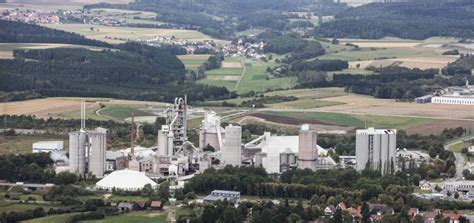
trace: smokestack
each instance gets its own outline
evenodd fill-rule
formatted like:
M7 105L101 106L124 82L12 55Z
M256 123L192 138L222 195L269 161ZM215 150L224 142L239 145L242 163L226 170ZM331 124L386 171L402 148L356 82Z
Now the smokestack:
M136 132L134 120L134 113L131 113L131 131L130 135L131 139L131 159L133 159L135 155L134 152L135 140Z

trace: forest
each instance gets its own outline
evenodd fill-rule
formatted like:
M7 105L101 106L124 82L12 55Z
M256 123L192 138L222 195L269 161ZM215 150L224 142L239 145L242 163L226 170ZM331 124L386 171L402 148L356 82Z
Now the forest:
M0 42L5 43L18 43L22 42L27 43L55 43L72 44L92 46L103 47L110 47L110 44L103 42L86 38L78 34L44 27L38 25L12 21L0 20Z
M163 49L135 43L124 43L113 47L122 50L109 50L95 51L79 48L67 48L24 50L14 50L15 60L0 60L0 91L9 92L16 92L21 91L44 96L85 96L123 98L142 100L150 100L171 101L177 95L189 94L190 100L197 100L226 98L230 96L228 90L222 87L217 87L195 84L185 81L185 73L184 64L173 54L177 51L170 47Z
M289 19L294 18L298 18L298 15L288 12L303 11L308 11L320 15L329 15L341 11L347 7L343 4L338 4L330 0L320 0L318 4L314 4L314 1L306 0L295 1L287 0L264 0L260 1L246 0L237 1L229 0L220 1L216 0L202 1L194 1L188 0L180 1L158 0L139 0L128 4L113 4L103 3L88 5L84 6L84 9L101 8L111 8L126 9L144 11L150 11L158 13L157 20L183 28L192 29L200 31L215 38L228 39L235 37L235 32L245 30L251 28L256 28L280 30L288 30L293 28Z
M428 4L420 3L392 3L388 4L378 3L369 4L354 8L349 8L335 15L335 20L324 23L315 29L315 35L319 36L335 38L350 38L377 39L389 36L402 38L422 40L430 37L439 36L448 36L464 38L472 38L474 35L474 5L469 1L459 1L439 4L433 3Z

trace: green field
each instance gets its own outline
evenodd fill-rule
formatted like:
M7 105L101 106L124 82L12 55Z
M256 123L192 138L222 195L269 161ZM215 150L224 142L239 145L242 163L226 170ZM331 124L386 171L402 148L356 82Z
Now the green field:
M154 116L154 114L144 111L140 110L137 108L129 107L118 105L106 105L106 107L98 112L100 116L105 116L110 117L115 120L122 121L127 118L131 116L131 113L134 113L135 116Z
M243 93L251 91L262 92L269 90L290 88L296 85L296 77L268 78L266 70L268 66L274 66L276 65L272 62L255 61L238 57L225 58L224 62L236 62L243 61L244 68L222 68L211 70L206 72L207 78L197 81L200 83L225 87L232 91L236 91L239 93ZM242 76L240 83L238 81L241 74Z
M102 220L83 221L81 222L88 223L131 223L129 222L138 223L163 223L167 222L167 216L165 213L153 211L148 211L144 212L135 212L128 214L118 216L106 217L106 218Z
M41 207L46 211L47 211L51 208L58 208L60 207L56 205L36 204L22 204L14 203L0 202L0 213L5 212L9 212L14 211L19 212L28 210L32 210L36 208Z
M197 70L198 67L207 60L210 55L206 54L201 55L197 55L191 54L193 55L179 55L177 56L182 62L187 70Z
M350 50L346 50L331 52L329 52L317 58L322 59L339 59L349 61L368 60L372 60L383 57L389 58L418 57L423 57L440 56L442 53L431 49L417 48L377 48L373 50L365 48L360 48L363 49L358 51Z
M303 120L313 120L328 124L335 125L347 126L359 128L371 127L380 128L386 128L405 129L419 125L432 123L437 120L426 118L398 117L392 116L363 115L354 115L337 113L315 112L266 112L270 114L288 117Z
M317 100L320 99L340 96L347 95L343 88L330 87L332 88L299 89L295 89L274 91L262 94L265 96L294 96L298 98L297 100L278 103L272 104L265 104L266 107L277 108L281 108L302 109L323 107L343 104L344 103L321 100ZM252 97L245 97L243 98L236 98L228 100L225 100L226 102L236 104L238 105L245 101L256 99ZM224 101L224 100L219 101L207 102L212 103L220 104Z
M7 154L17 154L32 153L32 144L38 141L59 140L64 140L64 147L67 151L68 145L67 138L53 137L40 135L42 136L19 135L21 136L10 136L6 137L0 136L0 155Z
M34 219L26 221L23 221L23 223L61 223L68 222L72 216L77 215L77 213L69 213L67 214L55 215L39 218Z
M112 202L119 202L123 201L132 202L145 202L149 200L149 199L145 197L135 196L127 196L115 195L111 195L107 200L107 201Z

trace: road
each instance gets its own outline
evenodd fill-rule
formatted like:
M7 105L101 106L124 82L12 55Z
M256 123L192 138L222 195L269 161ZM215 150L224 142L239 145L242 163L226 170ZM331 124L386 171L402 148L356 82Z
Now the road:
M457 153L453 152L455 159L456 172L454 177L452 178L447 179L446 182L452 182L458 180L462 178L462 172L464 168L465 161L464 157L461 153ZM443 146L445 150L449 150L450 147L463 141L463 140L467 140L474 139L474 136L468 136L470 137L465 137L452 142Z

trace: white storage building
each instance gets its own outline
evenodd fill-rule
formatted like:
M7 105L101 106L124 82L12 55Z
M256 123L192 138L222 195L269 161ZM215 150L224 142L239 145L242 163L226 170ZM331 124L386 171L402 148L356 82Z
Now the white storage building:
M32 151L33 153L37 153L46 152L46 153L54 151L58 151L63 150L63 141L39 141L32 144Z
M126 169L122 170L115 171L108 175L98 182L96 184L96 188L101 190L112 191L114 187L116 190L131 191L137 191L143 189L146 184L150 184L153 188L157 188L158 184L145 175L145 173Z

